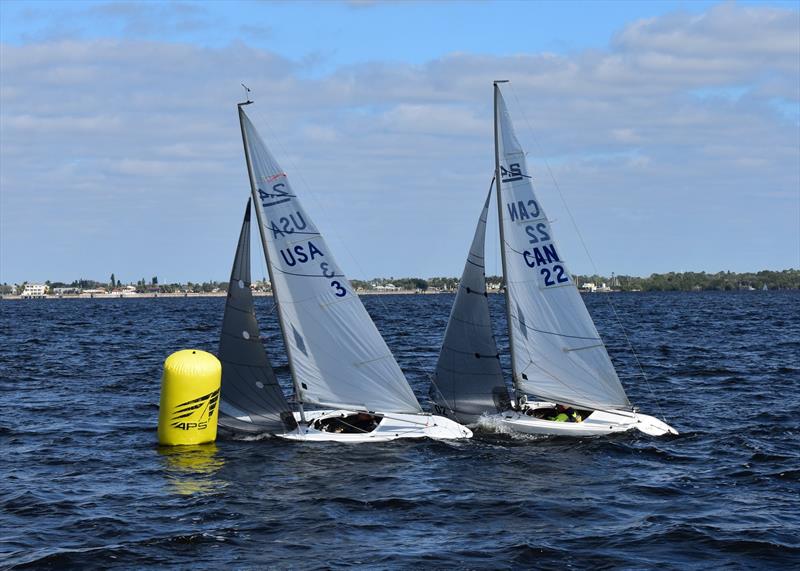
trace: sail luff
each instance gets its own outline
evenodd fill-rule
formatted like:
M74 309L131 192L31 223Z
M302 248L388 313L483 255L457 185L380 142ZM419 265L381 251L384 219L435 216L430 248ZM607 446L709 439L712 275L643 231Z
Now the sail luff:
M508 280L503 209L502 192L499 131L498 104L500 89L498 84L506 81L494 81L494 135L495 157L495 180L498 216L498 225L500 237L502 270L503 274L507 329L509 340L509 347L511 354L512 380L515 391L515 400L518 405L521 394L520 381L514 356L515 349L514 336L514 329L512 325L511 302Z
M274 277L268 249L261 209L255 206L259 229L259 232L273 295L273 301L276 307L279 325L287 355L288 364L302 423L307 424L300 391L291 352L291 346L288 339L288 335L282 314L282 309L275 288L277 284ZM245 116L242 104L237 105L249 181L251 189L251 193L254 204L258 205L259 197L257 191L257 186L253 169L248 139L244 123Z

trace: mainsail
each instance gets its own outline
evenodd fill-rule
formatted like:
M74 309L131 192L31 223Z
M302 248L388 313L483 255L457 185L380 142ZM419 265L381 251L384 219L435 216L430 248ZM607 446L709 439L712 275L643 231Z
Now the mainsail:
M430 398L447 412L465 415L480 415L485 412L495 413L509 408L508 392L504 383L497 347L493 335L486 287L484 258L486 226L491 192L491 187L478 222L449 319L430 391Z
M500 182L499 193L505 265L510 338L515 387L524 392L553 400L595 409L630 408L630 404L602 341L571 277L563 257L557 248L549 221L535 194L523 151L517 139L504 100L495 84L497 137Z
M420 405L397 363L354 290L334 259L331 250L302 206L286 175L270 153L240 105L239 110L246 151L249 157L251 182L274 292L299 401L340 408L349 408L388 412L421 412Z
M250 201L248 200L229 283L218 356L222 364L221 406L219 424L233 430L252 432L282 432L295 429L297 425L260 340L259 330L255 315L251 287L250 254Z

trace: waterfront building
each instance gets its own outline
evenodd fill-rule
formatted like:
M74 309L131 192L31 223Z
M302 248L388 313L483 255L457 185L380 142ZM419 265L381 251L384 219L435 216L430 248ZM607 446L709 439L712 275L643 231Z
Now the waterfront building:
M21 295L22 298L27 298L31 299L36 298L43 298L47 295L49 287L45 284L40 284L30 283L26 284Z

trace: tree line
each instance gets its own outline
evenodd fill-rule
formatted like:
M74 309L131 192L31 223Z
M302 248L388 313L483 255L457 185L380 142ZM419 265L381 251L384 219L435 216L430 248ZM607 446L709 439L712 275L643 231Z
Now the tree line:
M779 271L765 270L741 273L724 271L714 273L700 272L672 272L661 274L652 274L648 277L640 277L623 275L608 277L595 275L587 276L575 276L578 285L588 282L598 284L605 283L614 290L628 291L729 291L754 289L759 290L766 288L772 290L793 290L800 289L800 270L789 269Z
M586 283L603 284L615 291L729 291L767 288L771 290L793 290L800 289L800 269L787 269L778 271L768 270L741 273L724 271L714 273L700 272L672 272L660 274L654 273L647 277L620 275L605 276L597 275L573 275L573 280L579 287ZM435 277L426 279L414 278L376 278L366 281L352 280L352 285L358 289L373 290L379 285L393 284L400 289L425 291L429 289L452 290L458 287L459 277ZM501 286L503 281L501 276L487 276L486 280L490 290L495 289L491 285Z
M586 283L593 283L598 286L604 283L614 291L711 291L760 290L765 288L771 290L800 290L800 270L788 269L779 271L767 270L739 273L727 271L714 273L698 272L672 272L661 274L652 274L648 277L628 276L573 275L573 280L579 287ZM351 280L353 287L359 291L401 290L406 291L452 291L458 287L459 278L439 276L430 278L406 277L375 278L371 280ZM228 282L214 281L160 284L156 276L149 280L139 279L134 286L138 293L200 293L227 292ZM64 288L77 290L104 289L110 292L124 285L112 274L108 283L82 278L68 283L48 280L45 284L49 286L51 292L58 288ZM0 285L0 294L21 294L27 281L13 286L6 283ZM490 291L499 289L502 283L501 276L487 276ZM256 291L270 291L270 284L265 280L254 282L253 286Z

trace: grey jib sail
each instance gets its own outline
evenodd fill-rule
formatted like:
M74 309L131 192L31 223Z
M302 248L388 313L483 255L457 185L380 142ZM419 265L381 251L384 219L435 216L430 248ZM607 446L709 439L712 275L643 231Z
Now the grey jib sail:
M220 411L219 423L228 429L249 432L282 432L296 428L296 422L276 378L260 339L251 290L250 253L250 200L248 200L230 279L218 355L222 365L222 405Z
M509 408L509 397L503 378L497 347L493 336L484 269L485 235L491 189L482 210L449 319L430 392L430 397L445 413L467 422L484 413L495 413Z

